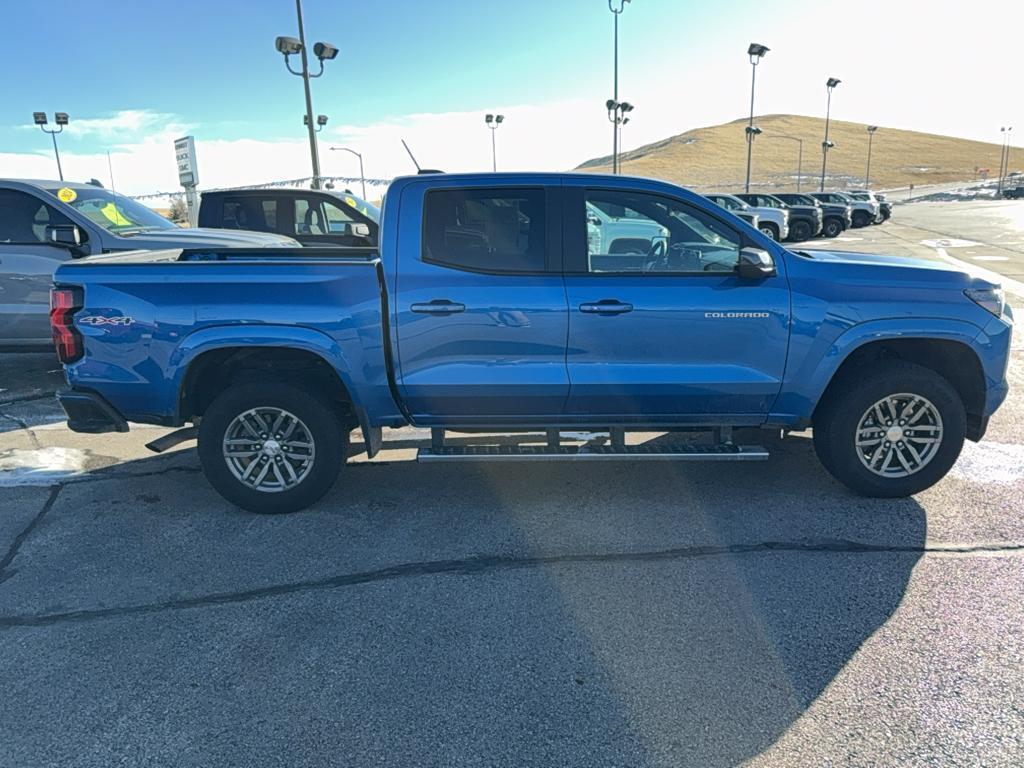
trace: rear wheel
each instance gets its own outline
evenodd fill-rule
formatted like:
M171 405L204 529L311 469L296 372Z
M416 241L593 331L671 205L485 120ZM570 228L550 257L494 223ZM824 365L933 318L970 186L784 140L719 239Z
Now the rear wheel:
M761 223L759 226L759 231L764 235L775 241L779 241L779 232L775 224L769 223Z
M805 221L800 220L792 223L790 227L790 238L794 241L804 241L810 239L813 234L809 223Z
M838 219L832 218L825 220L822 233L826 238L834 238L841 234L844 228L842 224Z
M300 510L319 500L333 485L347 453L347 434L329 403L293 384L268 382L240 384L225 391L208 406L199 425L198 450L204 473L211 484L225 499L247 510L259 513L285 513Z
M814 416L814 445L819 458L826 469L844 484L861 495L877 497L904 497L927 489L944 477L959 456L965 438L966 413L959 395L949 382L931 369L901 361L888 361L866 374L842 382L830 391Z

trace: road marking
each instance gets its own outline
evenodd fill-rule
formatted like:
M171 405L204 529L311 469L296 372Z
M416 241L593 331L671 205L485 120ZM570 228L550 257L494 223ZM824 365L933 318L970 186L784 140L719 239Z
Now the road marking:
M1010 257L996 256L987 256L984 255L980 256L972 256L972 259L978 261L1008 261Z
M949 256L944 247L935 247L936 253L942 259L956 266L971 275L1002 286L1005 291L1011 293L1024 301L1024 283L1005 276L999 273L984 268L978 265Z
M933 248L949 248L968 247L980 245L980 243L973 241L948 238L942 238L940 239L928 239L920 241L920 244Z
M865 238L859 237L837 237L832 239L836 241L845 242L854 242L861 241Z

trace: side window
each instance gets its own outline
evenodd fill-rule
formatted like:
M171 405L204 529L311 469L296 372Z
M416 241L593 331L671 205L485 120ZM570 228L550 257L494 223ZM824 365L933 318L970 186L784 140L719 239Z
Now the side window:
M305 235L324 235L328 233L327 223L324 215L323 208L318 201L301 198L295 200L295 224L296 234Z
M329 232L336 234L343 234L348 233L350 224L355 220L350 213L343 208L325 200L324 204Z
M248 217L244 205L244 201L238 198L225 198L223 202L222 222L221 226L230 229L248 229Z
M539 189L457 190L429 190L424 199L423 260L457 268L478 271L533 273L545 272L546 266L546 251L545 192Z
M693 206L659 195L621 191L588 190L585 194L587 230L587 268L590 273L717 273L733 271L738 262L741 239L738 233Z
M49 225L68 225L72 223L64 214L27 193L11 190L0 190L0 243L46 243L45 229Z

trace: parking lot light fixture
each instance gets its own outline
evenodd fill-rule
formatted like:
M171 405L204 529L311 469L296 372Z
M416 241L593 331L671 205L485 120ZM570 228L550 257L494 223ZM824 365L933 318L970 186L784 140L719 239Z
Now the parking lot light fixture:
M504 115L500 114L487 114L485 117L485 123L491 131L492 145L492 171L496 172L496 144L495 135L497 128L504 122Z
M332 151L346 151L356 156L359 161L361 186L363 199L367 200L366 191L366 185L362 154L348 147L332 147L328 148Z
M64 181L57 142L56 135L62 132L65 126L69 124L69 117L67 112L56 112L54 115L56 125L58 126L56 130L47 128L48 123L48 119L45 112L33 112L33 121L35 125L38 125L43 132L51 135L58 170L59 180Z
M308 58L308 48L306 44L302 11L301 0L296 0L296 11L298 24L299 38L284 36L277 37L275 41L275 49L283 55L286 67L290 73L303 79L306 108L304 123L307 127L313 174L313 189L319 189L321 185L320 165L315 134L318 128L314 128L313 110L310 85L310 79L321 76L324 71L324 61L335 59L339 52L336 46L323 42L316 42L313 47L313 53L319 61L319 69L317 73L310 73ZM296 70L291 67L289 56L299 54L301 61L301 70ZM326 123L326 117L320 116L325 121L321 124L318 118L317 123L321 129Z
M606 103L617 103L619 99L618 86L618 31L619 17L624 10L625 6L631 0L608 0L608 6L614 17L614 38L613 61L613 98ZM618 173L618 140L620 123L613 120L613 137L612 170L613 174Z
M879 126L874 126L868 125L867 129L869 140L865 178L865 189L870 189L870 179L871 157L873 136Z
M827 104L824 142L822 142L823 160L820 185L820 192L824 192L828 150L835 146L828 138L829 133L830 111L831 97L833 89L842 81L836 78L831 77L826 80L827 96Z
M750 183L753 139L756 134L753 132L754 106L756 75L756 69L759 62L770 49L760 43L751 43L747 51L752 67L750 110L749 120L746 132L747 148L747 158L745 192L750 193Z

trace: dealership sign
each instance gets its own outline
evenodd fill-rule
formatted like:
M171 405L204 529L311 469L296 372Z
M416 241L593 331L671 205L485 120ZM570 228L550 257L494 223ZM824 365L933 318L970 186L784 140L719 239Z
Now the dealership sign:
M176 161L180 185L187 187L193 187L198 185L198 175L194 140L194 136L187 136L174 141Z

